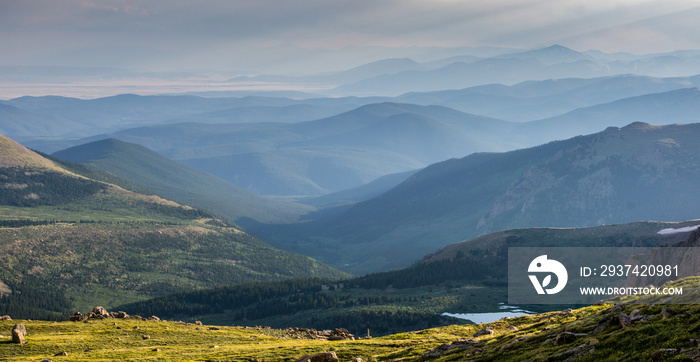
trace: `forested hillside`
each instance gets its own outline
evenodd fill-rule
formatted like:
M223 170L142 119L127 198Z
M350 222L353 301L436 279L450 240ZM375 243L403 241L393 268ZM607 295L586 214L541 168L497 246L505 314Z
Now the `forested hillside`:
M75 174L86 169L75 165L62 165L31 151L2 136L0 143L0 207L0 282L3 287L0 298L0 313L27 318L63 318L71 310L100 304L110 306L180 291L260 280L278 280L291 277L314 277L337 278L345 274L309 258L278 250L204 211L151 195L139 194L114 185ZM106 175L103 179L114 179L113 175ZM86 175L98 172L91 169Z

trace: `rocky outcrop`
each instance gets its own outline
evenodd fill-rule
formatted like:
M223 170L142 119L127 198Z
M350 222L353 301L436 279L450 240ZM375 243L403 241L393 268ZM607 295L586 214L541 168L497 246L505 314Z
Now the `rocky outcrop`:
M109 312L104 308L100 306L94 308L89 314L83 314L78 311L68 317L70 321L85 321L89 319L106 319L110 318L125 319L136 319L146 321L161 321L161 319L156 316L152 316L149 318L145 318L137 315L131 316L124 311L114 312Z
M110 315L105 308L100 306L95 306L97 307L94 307L91 313L91 316L92 314L94 318L108 318L111 316Z
M314 329L300 328L288 328L283 330L286 334L292 338L299 339L313 339L334 341L347 340L354 340L355 336L345 329L341 328L337 328L334 330L325 330L319 331Z
M608 314L598 321L598 325L592 332L592 334L597 334L603 332L609 325L618 325L623 328L627 328L638 322L646 320L653 316L647 315L640 315L638 310L633 311L630 315L620 311L622 310L622 305L617 305L608 310Z

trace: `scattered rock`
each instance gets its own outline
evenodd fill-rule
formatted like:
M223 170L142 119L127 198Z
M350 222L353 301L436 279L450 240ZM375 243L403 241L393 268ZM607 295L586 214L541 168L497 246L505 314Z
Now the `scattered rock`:
M152 338L151 337L150 335L142 335L142 339L144 340L148 340Z
M589 341L589 345L594 345L598 343L599 341L598 339L594 338L593 338Z
M473 337L477 337L485 335L492 335L494 334L494 330L492 326L488 326L486 327L485 327L475 333L474 333Z
M4 316L0 316L0 321L7 321L12 320L10 316L8 315L2 315Z
M339 360L335 353L336 352L325 352L312 355L305 355L294 361L296 362L339 362Z
M158 348L156 348L151 351L155 352L162 352L162 349Z
M199 325L200 326L204 324L200 321L195 321L195 325Z
M678 353L678 349L659 349L651 354L650 356L651 360L656 360L668 357L674 355Z
M72 321L81 321L87 319L87 316L83 315L81 312L77 311L73 314L74 315L69 316L69 320Z
M220 330L220 328L216 327L209 327L208 330Z
M512 326L512 325L508 327L509 330L513 331L517 331L519 330L516 326Z
M334 330L328 330L318 331L314 329L300 328L284 328L285 335L291 338L298 339L312 339L336 341L343 340L355 340L355 337L345 329L341 328L337 328Z
M690 345L693 346L699 346L700 344L700 339L690 339L689 342Z
M162 320L158 317L156 316L152 316L148 318L148 320L152 321L156 321L158 322Z
M355 358L354 358L350 361L353 362L363 362L365 361L361 358L357 357Z
M134 325L133 329L137 330L141 328L139 326L135 326Z
M336 329L332 331L330 335L327 339L330 341L347 340L353 340L355 339L353 335L347 330L342 328L336 328Z
M115 318L123 319L127 319L131 317L124 311L120 311L118 312L110 312L110 316L111 315Z
M69 354L65 351L61 351L63 352L60 352L54 355L55 356L66 356Z

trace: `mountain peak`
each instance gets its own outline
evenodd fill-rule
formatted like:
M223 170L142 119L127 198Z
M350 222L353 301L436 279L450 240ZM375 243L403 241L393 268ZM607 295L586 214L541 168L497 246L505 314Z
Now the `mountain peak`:
M655 126L648 123L644 122L637 121L637 122L630 123L630 124L622 128L622 130L632 130L645 131L649 130L662 128L664 126Z
M498 58L536 59L546 65L550 65L562 63L570 63L585 60L591 60L591 58L582 53L576 51L561 45L556 44L546 47L523 52L505 55L497 57Z

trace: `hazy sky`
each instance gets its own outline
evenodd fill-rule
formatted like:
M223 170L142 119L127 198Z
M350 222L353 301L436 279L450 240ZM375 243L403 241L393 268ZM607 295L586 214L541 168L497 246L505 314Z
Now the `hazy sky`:
M526 49L559 43L577 50L597 49L609 52L651 53L682 49L700 49L700 0L313 0L104 0L0 0L0 65L63 65L120 67L147 70L170 70L209 69L228 70L265 67L281 60L289 62L316 54L322 58L325 50L356 46L406 47L423 46L461 47L488 46Z

